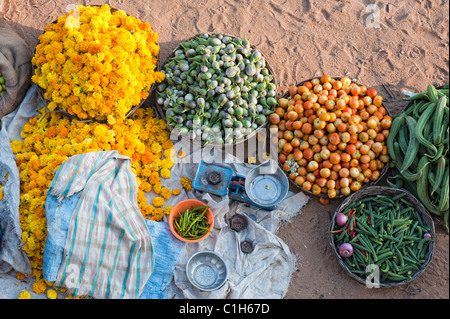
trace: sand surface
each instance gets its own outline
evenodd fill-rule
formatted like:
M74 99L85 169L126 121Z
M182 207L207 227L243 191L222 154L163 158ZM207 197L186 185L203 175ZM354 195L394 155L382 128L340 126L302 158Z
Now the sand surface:
M154 0L150 1L124 0L108 0L108 4L150 23L160 37L160 58L163 63L178 43L196 34L206 32L219 32L248 38L262 52L276 75L280 94L285 93L289 85L324 74L339 76L347 75L368 87L375 87L383 97L385 105L392 114L397 114L406 104L402 101L400 91L405 90L415 92L424 90L429 82L440 85L449 81L449 0L385 0L381 1L367 0L318 1L310 0L226 0ZM345 298L375 298L396 299L413 298L449 299L449 235L442 230L441 220L435 219L437 232L435 256L425 273L411 284L402 287L379 289L369 289L350 278L340 267L328 243L327 229L332 215L341 201L333 199L327 207L320 204L314 197L295 219L280 230L279 235L299 258L299 268L293 277L286 298L324 298L328 299ZM3 0L4 6L2 15L33 49L44 27L64 13L69 4L104 4L104 1L42 0Z

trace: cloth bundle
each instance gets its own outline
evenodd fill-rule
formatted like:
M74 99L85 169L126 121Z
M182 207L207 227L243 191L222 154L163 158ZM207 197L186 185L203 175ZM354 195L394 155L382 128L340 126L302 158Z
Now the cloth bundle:
M6 85L6 92L3 92L0 96L0 119L4 116L10 113L16 109L22 101L27 92L31 84L32 68L31 60L32 58L32 52L27 46L24 40L13 31L12 31L4 20L0 18L0 70L5 79Z

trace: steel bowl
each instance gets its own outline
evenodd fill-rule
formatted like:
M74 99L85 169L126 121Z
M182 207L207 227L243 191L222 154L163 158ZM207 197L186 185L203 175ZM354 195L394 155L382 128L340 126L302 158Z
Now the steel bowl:
M191 256L186 266L186 272L189 282L195 287L203 291L211 291L221 288L226 281L228 276L228 270L224 260L216 253L212 251L200 251Z
M274 207L284 199L289 191L289 181L282 169L278 166L276 161L272 160L269 160L254 168L247 174L245 182L245 187L247 195L253 202L262 207Z

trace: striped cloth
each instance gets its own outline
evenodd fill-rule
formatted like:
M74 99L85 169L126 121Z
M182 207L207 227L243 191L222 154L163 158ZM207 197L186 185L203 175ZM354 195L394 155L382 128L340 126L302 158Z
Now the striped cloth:
M55 283L55 287L64 287L70 289L75 296L88 296L100 299L138 298L145 286L154 268L153 249L149 230L137 204L137 185L135 175L130 171L131 159L113 150L87 153L70 157L58 170L47 193L57 198L63 206L64 200L78 194L79 199L71 218L67 233L62 261Z

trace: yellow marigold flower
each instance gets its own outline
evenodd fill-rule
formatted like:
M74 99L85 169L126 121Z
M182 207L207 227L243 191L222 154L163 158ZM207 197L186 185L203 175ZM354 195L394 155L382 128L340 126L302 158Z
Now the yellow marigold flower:
M157 194L161 194L161 191L163 187L160 183L155 183L155 185L153 187L153 191Z
M161 144L160 144L157 142L153 142L151 146L151 150L153 153L157 153L161 152L162 148Z
M157 207L161 207L165 204L165 200L161 197L157 197L159 196L155 197L152 201L153 206Z
M192 183L190 179L185 176L183 176L180 180L180 182L183 187L186 191L190 191L192 188Z
M25 279L25 275L23 273L19 272L16 273L16 277L18 280L22 280Z
M165 215L169 215L171 211L173 208L173 206L171 205L166 206L163 210L163 212Z
M36 294L40 294L46 291L47 286L43 280L39 280L34 283L33 284L33 292L38 293Z
M167 168L162 168L164 169L161 169L160 173L162 178L168 179L168 177L169 179L171 175L171 171Z
M18 299L30 299L31 296L29 292L27 291L23 291L19 294Z
M168 169L172 168L174 164L174 160L170 158L166 158L161 161L161 165L163 168L167 168Z
M170 189L166 187L162 187L160 195L165 199L169 199L171 197L172 193Z
M51 289L50 288L47 292L47 295L48 299L56 299L57 297L57 292L55 290Z
M173 148L174 145L172 141L170 140L168 140L162 143L162 147L165 151L166 150Z
M172 191L172 195L176 195L175 196L180 194L181 192L181 190L179 189L175 189L173 190Z
M170 158L174 157L175 153L175 150L172 149L174 148L168 148L170 149L165 149L163 153L163 156L166 158L172 159Z
M154 220L155 221L160 221L162 220L164 216L164 212L162 208L159 207L154 209L152 215L150 219Z

